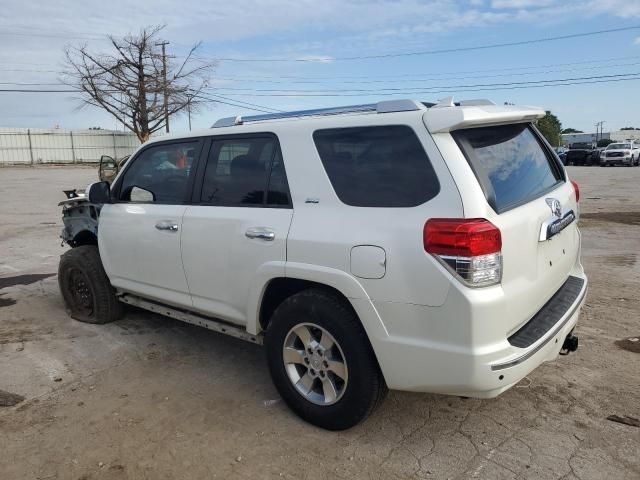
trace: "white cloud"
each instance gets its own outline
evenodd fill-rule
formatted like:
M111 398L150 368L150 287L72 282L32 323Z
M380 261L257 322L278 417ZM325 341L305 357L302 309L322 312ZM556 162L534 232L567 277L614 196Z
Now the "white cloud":
M634 42L635 45L640 45L640 37L637 37Z
M533 7L538 8L549 6L557 3L561 3L554 0L492 0L491 4L492 8L497 9L518 9L529 8Z
M636 0L592 0L584 5L586 12L597 14L610 14L618 17L627 18L640 18L640 1Z

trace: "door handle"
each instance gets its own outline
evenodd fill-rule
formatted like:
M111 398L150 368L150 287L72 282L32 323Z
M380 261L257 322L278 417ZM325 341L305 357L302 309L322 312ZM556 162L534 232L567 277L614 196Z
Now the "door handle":
M164 231L177 232L178 230L178 224L173 221L169 220L161 220L163 221L159 221L155 224L155 228L158 230Z
M245 233L245 237L252 239L259 239L267 241L273 241L275 238L275 233L273 230L263 227L257 227L253 228L249 228Z

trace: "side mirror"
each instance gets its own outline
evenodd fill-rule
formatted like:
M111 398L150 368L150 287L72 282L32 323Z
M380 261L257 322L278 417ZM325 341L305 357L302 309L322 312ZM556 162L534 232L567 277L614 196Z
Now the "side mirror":
M91 183L87 189L87 197L90 203L99 204L105 204L111 202L110 193L110 186L108 182L102 181L103 182Z

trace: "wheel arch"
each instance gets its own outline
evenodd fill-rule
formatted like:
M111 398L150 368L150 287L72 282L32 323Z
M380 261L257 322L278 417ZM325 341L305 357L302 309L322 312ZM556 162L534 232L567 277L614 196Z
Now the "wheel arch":
M97 235L93 231L87 230L82 230L74 235L71 241L69 242L72 247L76 247L86 245L93 245L98 246L98 242Z
M348 298L340 291L334 287L325 284L298 278L284 277L272 278L265 287L258 315L258 321L260 330L266 330L270 321L272 314L283 301L295 294L308 289L320 289L331 293L340 298L353 309L352 305Z
M344 271L328 267L306 264L287 262L284 275L274 275L264 281L254 297L255 301L253 309L254 315L250 315L247 325L247 331L256 335L268 327L268 322L271 315L280 303L290 296L308 288L320 288L334 293L343 299L354 310L365 330L374 349L377 341L388 337L388 333L376 309L368 295L358 280Z

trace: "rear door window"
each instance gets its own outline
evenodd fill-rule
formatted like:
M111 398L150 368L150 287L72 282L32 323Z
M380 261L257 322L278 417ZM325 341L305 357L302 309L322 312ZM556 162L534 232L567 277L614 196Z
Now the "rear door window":
M412 128L402 125L327 129L315 131L313 135L314 141L324 167L338 198L347 205L362 207L413 207L424 203L436 196L439 191L439 183L435 172L420 142Z
M492 208L499 213L509 210L541 196L564 181L564 175L562 169L547 150L530 124L515 124L465 129L452 132L453 136L465 155L476 175Z
M220 206L261 206L286 207L290 206L290 196L281 155L276 138L272 136L256 136L243 138L214 139L207 160L199 203Z

